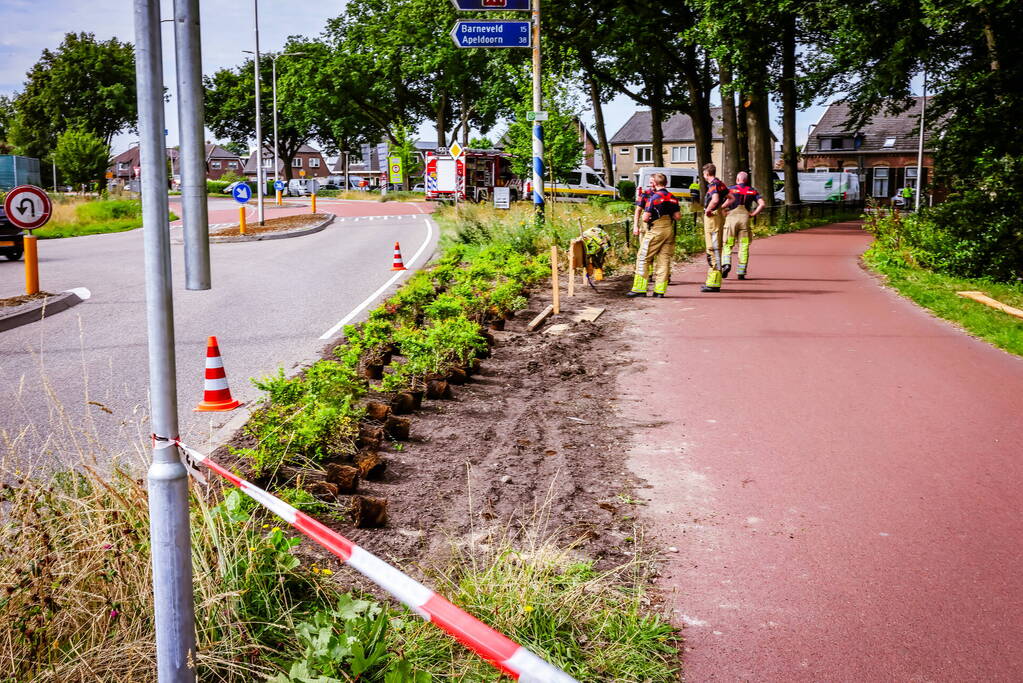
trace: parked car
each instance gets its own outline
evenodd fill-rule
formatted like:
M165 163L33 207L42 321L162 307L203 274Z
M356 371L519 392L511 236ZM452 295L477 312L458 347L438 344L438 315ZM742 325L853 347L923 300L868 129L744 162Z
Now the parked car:
M256 190L255 183L246 181L236 181L231 183L224 188L223 193L226 194L231 195L237 186L247 184L254 195Z
M657 172L663 173L667 179L667 189L679 199L689 202L691 198L690 186L698 179L698 173L696 169L692 169L672 167L644 167L637 172L634 177L636 183L637 191L648 186L650 174Z
M23 234L20 229L10 223L7 218L4 210L0 207L0 253L9 260L16 261L21 258L24 250L23 241Z
M425 193L425 186L423 183L419 183L415 185L414 185L412 189L413 192L416 192Z

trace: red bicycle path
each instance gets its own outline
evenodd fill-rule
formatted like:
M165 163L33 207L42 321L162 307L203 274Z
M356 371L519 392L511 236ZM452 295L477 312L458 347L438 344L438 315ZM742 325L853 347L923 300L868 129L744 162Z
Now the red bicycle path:
M687 681L1023 681L1023 516L1019 513L1023 480L1023 360L974 339L885 288L857 262L870 239L856 223L843 223L757 241L753 243L749 280L726 279L721 294L698 293L706 269L701 258L677 271L667 299L639 299L626 319L637 332L629 349L619 410L635 426L630 468L648 482L643 510L665 559L659 580L678 626L684 626Z

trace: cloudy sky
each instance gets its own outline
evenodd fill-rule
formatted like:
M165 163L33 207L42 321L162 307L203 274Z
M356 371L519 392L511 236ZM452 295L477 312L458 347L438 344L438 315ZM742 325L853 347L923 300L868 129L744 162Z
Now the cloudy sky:
M21 89L27 71L38 59L43 49L57 47L67 32L92 32L101 40L116 38L123 41L135 42L131 0L0 0L0 17L3 27L0 37L0 93L9 95ZM253 1L201 0L203 71L208 74L219 68L238 65L247 56L241 51L254 49ZM265 52L280 50L290 35L316 36L322 31L328 19L341 13L346 3L342 0L260 0L260 48ZM173 27L165 22L163 34L165 80L171 95L166 111L169 145L177 145L173 45ZM636 106L623 96L605 105L605 119L610 136L629 118ZM797 128L800 143L805 139L807 128L819 118L823 108L815 107L801 114ZM134 141L134 136L122 135L114 140L114 152L121 151ZM171 0L162 0L162 17L173 17ZM436 136L427 122L420 131L427 140ZM592 116L588 111L583 118L592 124ZM779 125L775 133L781 138Z

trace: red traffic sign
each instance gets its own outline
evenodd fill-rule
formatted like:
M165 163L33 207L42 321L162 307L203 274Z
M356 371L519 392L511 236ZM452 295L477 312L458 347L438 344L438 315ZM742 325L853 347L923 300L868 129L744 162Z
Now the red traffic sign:
M35 186L24 185L13 188L9 191L4 202L4 210L9 221L15 226L25 230L33 230L41 227L48 222L52 212L52 204L46 192Z

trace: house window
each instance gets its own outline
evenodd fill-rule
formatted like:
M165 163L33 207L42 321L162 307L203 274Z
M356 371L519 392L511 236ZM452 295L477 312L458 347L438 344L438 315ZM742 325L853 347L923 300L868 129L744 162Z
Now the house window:
M231 169L237 169L239 165L237 161L228 161L228 168Z
M652 146L636 146L636 163L648 163L652 162Z
M877 197L887 197L889 192L889 167L880 166L873 169L873 179L872 196Z
M696 150L695 146L673 146L671 149L671 161L674 163L678 163L691 162L695 160L696 156L695 157Z
M629 155L630 153L630 148L626 147L622 147L619 153L622 155Z
M128 166L129 166L127 162L118 162L117 166L117 170L121 171L128 170Z
M263 166L265 169L269 169L273 168L273 158L267 157L263 159Z
M896 141L896 137L886 137L882 148L893 148Z
M211 161L210 166L212 170L220 170L222 166L220 161Z
M905 168L905 186L916 189L917 185L918 168L915 166Z
M814 173L829 173L830 171L830 167L826 166L817 166L813 168Z
M312 168L319 168L320 166L320 159L315 157L309 159L309 167Z
M303 166L303 162L301 158L296 157L292 161L292 167L295 168L302 168Z

